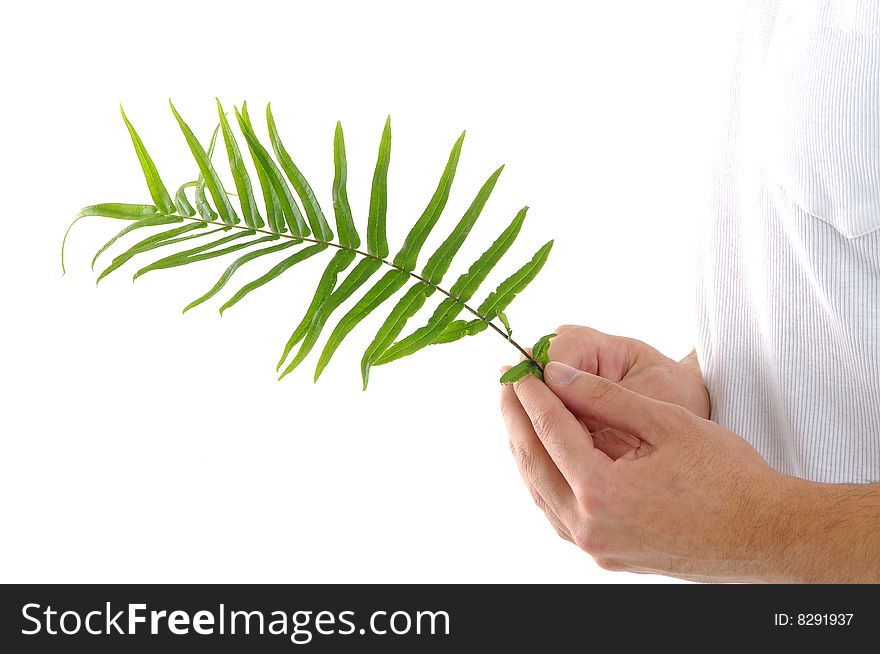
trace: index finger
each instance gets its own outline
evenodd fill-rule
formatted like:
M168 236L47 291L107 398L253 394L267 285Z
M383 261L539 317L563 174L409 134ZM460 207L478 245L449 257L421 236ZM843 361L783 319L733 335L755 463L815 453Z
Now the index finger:
M604 453L594 447L590 434L557 396L543 383L531 375L515 383L514 389L535 430L545 449L571 487L575 492L603 466L611 461Z

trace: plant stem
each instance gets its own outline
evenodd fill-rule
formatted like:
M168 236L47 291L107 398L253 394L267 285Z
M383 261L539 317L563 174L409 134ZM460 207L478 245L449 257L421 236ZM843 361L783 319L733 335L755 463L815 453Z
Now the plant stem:
M169 215L191 221L218 225L222 224L224 228L235 229L317 244L322 244L342 250L350 250L366 258L377 260L389 267L405 272L415 279L435 289L447 297L463 305L464 308L474 316L485 323L512 345L527 359L543 371L543 367L532 356L527 350L509 336L507 332L464 302L436 284L431 282L414 272L397 265L390 261L383 259L364 251L329 241L283 233L279 233L264 229L251 227L241 224L234 224L230 225L214 220L210 221L200 217L180 216L176 214Z

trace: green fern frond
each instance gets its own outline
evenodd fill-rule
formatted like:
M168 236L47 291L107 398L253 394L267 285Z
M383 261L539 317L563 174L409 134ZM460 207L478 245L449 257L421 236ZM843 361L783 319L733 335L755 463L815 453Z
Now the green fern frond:
M152 250L191 241L191 246L142 265L134 274L134 279L148 272L187 265L240 252L209 290L185 306L184 313L217 295L247 262L297 248L265 273L243 285L220 306L220 315L252 292L276 279L295 265L323 252L335 251L319 280L310 304L285 345L277 367L281 379L300 365L314 348L335 311L363 287L368 288L334 326L319 356L313 379L317 380L347 335L368 316L412 282L392 308L363 355L360 366L364 389L372 368L408 356L429 345L448 343L492 329L515 347L525 358L501 377L505 384L532 373L540 377L547 360L551 335L540 338L530 352L514 341L505 310L539 273L548 257L554 241L544 244L533 257L491 291L476 309L468 304L521 232L528 207L524 207L491 245L447 291L440 286L455 257L473 229L502 173L503 165L490 175L447 237L428 258L420 273L415 273L421 250L445 209L458 166L465 132L455 141L432 197L391 261L387 237L388 179L391 157L391 119L387 119L382 132L371 188L364 251L347 196L348 169L342 125L337 122L333 142L334 178L331 195L337 235L336 239L312 188L283 143L270 106L265 109L269 148L259 140L244 102L233 114L257 177L265 220L238 139L221 104L217 99L218 122L206 150L170 100L171 111L195 161L198 179L182 184L172 198L135 127L120 108L153 204L108 203L88 206L76 214L62 241L62 272L65 246L71 227L83 217L97 216L130 222L100 248L93 258L92 269L100 256L133 231L177 225L148 235L117 255L97 277L98 282L134 258ZM404 327L437 291L443 297L426 324L401 339ZM235 193L226 190L215 167L213 154L221 134ZM388 269L373 284L368 283L384 266ZM468 320L458 317L464 310L473 316ZM192 204L186 193L193 188ZM229 196L237 197L237 210Z

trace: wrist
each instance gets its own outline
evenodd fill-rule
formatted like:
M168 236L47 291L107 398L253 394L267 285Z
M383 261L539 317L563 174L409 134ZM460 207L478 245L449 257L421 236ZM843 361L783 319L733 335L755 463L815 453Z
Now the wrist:
M732 564L729 570L731 580L751 582L787 583L795 582L787 559L790 553L793 539L790 525L793 496L798 495L798 489L789 482L794 479L768 468L750 483L741 481L738 485L742 490L733 518L730 543L732 547L729 556Z
M828 516L828 498L824 485L802 479L776 473L775 489L770 495L764 516L764 524L773 527L767 530L767 576L770 581L789 583L819 583L827 581L827 571L831 567L828 526L823 516Z

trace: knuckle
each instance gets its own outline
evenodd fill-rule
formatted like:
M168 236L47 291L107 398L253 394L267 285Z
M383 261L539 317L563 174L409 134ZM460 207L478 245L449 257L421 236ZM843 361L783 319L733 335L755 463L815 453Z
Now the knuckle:
M543 438L548 436L554 432L558 426L558 418L552 410L548 408L537 408L532 413L531 419L534 427L539 436Z
M623 571L625 568L622 564L610 558L604 557L594 557L594 560L597 565L604 570L615 572Z
M513 440L509 442L511 452L518 466L523 472L527 472L530 468L530 463L531 457L527 449Z
M533 485L529 484L529 492L534 503L537 507L546 513L546 505L542 497L538 492Z
M559 537L569 542L573 542L571 536L568 531L557 522L554 522L553 525L554 529Z
M572 535L574 543L582 550L590 555L594 555L598 554L598 540L595 533L595 530L589 520L585 520Z
M583 482L583 480L577 480L577 483L572 484L572 491L579 506L583 508L588 504L591 493L588 485Z
M588 516L595 516L601 512L605 503L596 489L583 484L578 484L573 490L578 504L584 513Z
M677 405L669 404L659 414L661 426L668 430L681 433L689 428L691 423L690 414L686 409Z
M621 387L609 380L600 377L596 381L595 386L593 390L591 399L593 403L602 406L608 406L613 405L623 391Z

